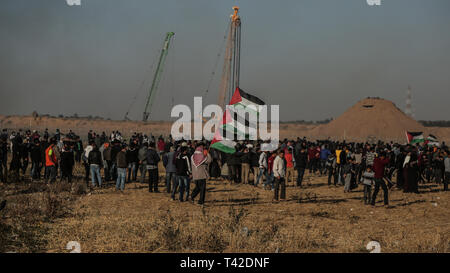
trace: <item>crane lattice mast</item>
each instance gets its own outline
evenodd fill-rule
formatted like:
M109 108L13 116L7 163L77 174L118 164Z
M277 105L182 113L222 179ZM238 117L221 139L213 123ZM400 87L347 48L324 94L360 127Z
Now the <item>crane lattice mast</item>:
M233 7L234 13L230 16L231 22L230 21L231 26L228 35L225 53L223 69L222 70L222 75L219 93L218 104L220 106L224 109L226 104L225 101L227 93L228 95L228 100L230 100L233 93L238 86L239 88L240 72L240 59L241 37L241 19L238 14L239 10L238 6Z
M168 32L166 35L161 53L157 67L154 76L147 100L145 108L143 114L143 121L147 121L151 112L151 109L153 102L161 77L168 52L171 40L175 33L173 32Z

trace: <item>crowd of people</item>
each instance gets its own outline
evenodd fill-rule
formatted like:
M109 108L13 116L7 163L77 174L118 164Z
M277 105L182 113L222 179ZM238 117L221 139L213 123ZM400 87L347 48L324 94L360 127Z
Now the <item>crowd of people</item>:
M304 187L303 181L306 173L319 176L325 176L330 187L343 187L345 194L363 185L363 201L374 206L380 187L383 191L384 205L389 206L389 190L394 188L412 193L419 193L419 184L434 183L443 184L443 190L447 191L450 178L450 155L448 147L443 143L439 146L429 146L424 143L412 145L389 142L368 143L342 142L327 140L310 141L305 138L301 139L280 141L278 149L274 151L266 151L262 149L262 141L238 141L235 147L236 153L228 154L210 147L210 142L206 141L173 140L171 136L166 138L150 136L140 133L134 133L127 141L118 130L108 135L104 132L98 134L90 130L84 143L81 137L70 131L64 135L58 130L52 135L46 130L41 134L31 130L13 132L3 129L0 138L0 178L5 183L9 176L15 181L20 181L28 171L32 181L43 180L48 183L54 183L57 179L72 182L75 163L84 166L84 179L91 188L102 187L106 182L114 181L118 192L123 192L127 183L136 182L148 183L148 192L159 192L159 185L160 160L164 167L165 175L165 189L173 200L193 202L199 194L198 204L205 203L206 183L208 179L213 178L234 183L249 184L269 190L273 190L273 201L286 200L286 186ZM9 173L6 172L9 152L11 156ZM195 187L191 192L191 182Z

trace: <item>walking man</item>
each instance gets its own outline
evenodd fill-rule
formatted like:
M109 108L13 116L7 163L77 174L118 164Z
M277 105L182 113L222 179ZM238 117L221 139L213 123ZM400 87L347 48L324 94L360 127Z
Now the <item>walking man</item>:
M206 179L208 179L208 166L212 160L209 154L204 148L203 143L199 143L194 153L191 157L192 169L192 177L195 183L195 187L192 193L191 197L191 201L194 202L195 197L200 193L200 198L198 202L199 205L203 205L205 200L206 188Z
M384 204L387 208L389 202L388 197L388 189L383 179L385 168L385 167L389 162L389 158L385 158L385 154L383 153L379 156L381 157L376 157L373 162L374 177L375 183L375 187L372 198L371 203L372 206L375 206L375 203L377 195L379 191L380 187L382 187L384 194Z
M278 202L279 198L284 201L286 198L286 191L285 174L286 168L284 156L284 150L279 150L278 155L275 159L273 163L273 171L275 179L274 200ZM280 191L280 185L281 187L281 194Z

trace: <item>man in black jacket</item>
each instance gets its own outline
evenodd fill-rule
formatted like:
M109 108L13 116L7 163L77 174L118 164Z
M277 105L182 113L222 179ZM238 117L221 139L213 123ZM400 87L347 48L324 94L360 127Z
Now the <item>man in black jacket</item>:
M88 159L88 163L89 163L92 182L92 186L94 187L96 186L95 182L97 179L98 185L100 188L102 183L101 179L100 170L101 169L103 165L102 158L101 154L95 142L92 143L93 149L93 150L89 152Z
M128 171L128 178L127 180L129 184L132 181L136 181L137 171L138 155L138 151L135 143L131 143L130 147L131 148L126 151L126 155L128 166L127 165Z
M61 180L62 182L66 177L67 179L70 184L72 180L72 176L73 168L75 162L74 157L74 153L72 148L67 142L65 143L61 153L61 169L62 173Z
M308 154L304 146L302 146L299 153L295 154L295 166L297 170L298 175L297 176L297 186L300 187L302 186L303 177L308 163Z
M181 147L180 151L177 155L175 159L176 175L176 179L178 180L179 192L179 198L180 202L184 202L183 197L185 191L186 193L186 201L189 197L190 185L190 179L192 178L190 157L188 156L188 152L186 147ZM175 200L176 185L172 189L172 200Z
M4 129L0 137L0 181L5 182L6 182L7 174L7 142L8 136L6 130L7 129Z
M34 180L38 180L40 179L40 175L43 164L43 160L42 151L41 145L39 139L36 138L31 148L30 153L32 164L31 173L31 177L32 181Z
M149 148L147 152L147 166L149 177L149 192L159 192L158 187L158 181L159 177L158 170L158 163L160 160L160 158L156 150L154 141L149 144Z

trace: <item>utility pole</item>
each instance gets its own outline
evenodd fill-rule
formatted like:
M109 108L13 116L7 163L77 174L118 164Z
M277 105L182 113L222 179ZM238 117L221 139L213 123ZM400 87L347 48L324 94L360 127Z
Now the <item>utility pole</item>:
M406 103L405 114L411 117L412 118L414 118L414 115L412 109L412 99L411 88L409 85L407 91Z

